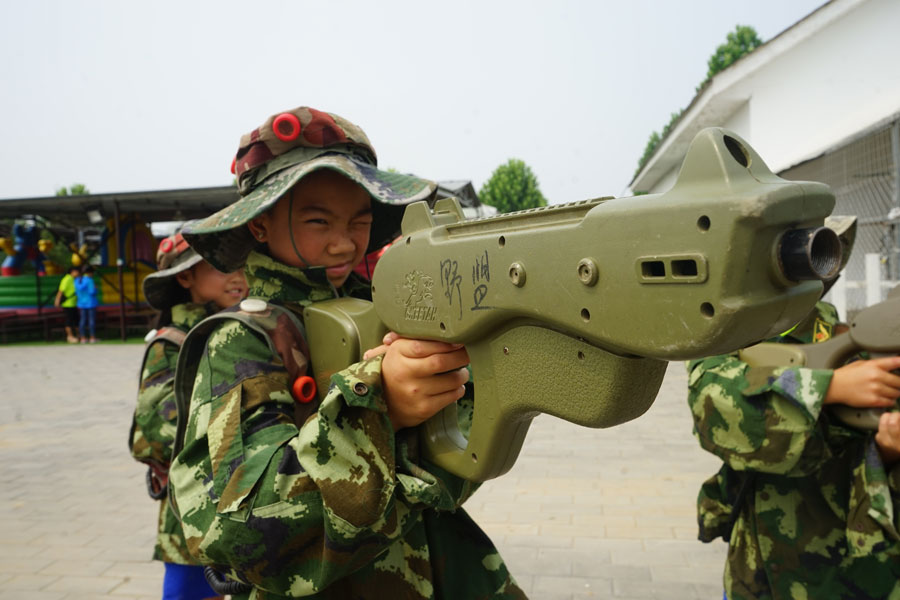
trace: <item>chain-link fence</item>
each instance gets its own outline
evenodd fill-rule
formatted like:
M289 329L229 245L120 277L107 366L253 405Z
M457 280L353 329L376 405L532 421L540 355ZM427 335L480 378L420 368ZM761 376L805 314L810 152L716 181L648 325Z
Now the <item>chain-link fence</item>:
M818 181L828 184L836 196L835 215L858 215L858 227L855 245L849 262L842 276L847 282L846 307L851 314L866 306L865 286L854 284L865 280L865 254L876 253L881 257L881 279L889 281L900 281L900 173L900 113L888 120L859 134L845 143L826 152L822 155L779 173L785 179Z

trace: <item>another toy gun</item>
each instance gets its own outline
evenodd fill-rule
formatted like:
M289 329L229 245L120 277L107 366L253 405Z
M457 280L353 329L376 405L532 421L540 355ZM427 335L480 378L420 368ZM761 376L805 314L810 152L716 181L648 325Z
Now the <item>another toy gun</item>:
M851 322L848 330L822 343L801 345L797 344L763 343L739 351L739 358L751 366L760 367L794 366L821 369L837 369L865 350L869 358L877 358L881 356L894 356L900 353L900 287L889 295L887 300L862 310ZM847 424L860 429L877 431L880 416L886 409L870 408L859 408L841 405L829 406L832 413Z
M481 481L501 475L514 464L532 419L542 412L588 427L610 427L641 416L655 399L668 362L734 351L787 329L810 311L822 292L821 279L833 277L839 265L840 241L823 223L835 200L824 184L786 181L774 175L747 143L731 132L714 128L701 131L692 143L674 187L667 193L616 199L604 198L466 221L456 199L409 205L402 221L402 236L381 258L373 274L373 304L351 299L317 303L306 310L305 321L320 396L327 388L331 374L359 360L363 351L379 344L386 329L406 336L466 344L476 390L473 423L467 440L459 431L455 404L420 426L427 459L464 478Z

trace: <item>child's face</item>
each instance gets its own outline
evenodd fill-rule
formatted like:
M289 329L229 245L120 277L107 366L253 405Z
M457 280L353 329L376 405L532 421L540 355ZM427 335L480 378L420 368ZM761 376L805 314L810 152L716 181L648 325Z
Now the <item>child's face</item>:
M205 261L201 261L188 270L178 273L176 277L180 284L190 291L192 302L199 304L214 302L219 309L227 308L236 304L246 297L248 290L248 286L242 271L237 271L227 274L221 272Z
M367 249L372 221L371 202L366 190L337 172L323 169L306 176L269 211L252 222L251 229L256 238L266 242L271 256L282 263L298 267L325 266L328 280L338 288L346 281L355 266L361 262ZM295 244L300 257L294 249Z

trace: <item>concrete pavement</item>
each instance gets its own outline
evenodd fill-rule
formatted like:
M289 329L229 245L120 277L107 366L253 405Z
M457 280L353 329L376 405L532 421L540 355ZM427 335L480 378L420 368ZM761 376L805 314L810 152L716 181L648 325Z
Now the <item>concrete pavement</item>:
M518 461L509 474L485 484L465 506L497 544L517 580L534 600L596 598L689 600L721 597L721 575L726 547L722 542L706 545L697 541L694 503L699 485L719 467L715 458L703 452L691 436L691 420L685 401L686 380L682 364L671 364L660 396L644 417L609 430L590 430L542 415L534 421ZM101 345L0 347L0 517L0 600L149 600L161 597L162 564L151 561L157 506L145 495L144 469L129 457L126 440L134 404L142 345Z

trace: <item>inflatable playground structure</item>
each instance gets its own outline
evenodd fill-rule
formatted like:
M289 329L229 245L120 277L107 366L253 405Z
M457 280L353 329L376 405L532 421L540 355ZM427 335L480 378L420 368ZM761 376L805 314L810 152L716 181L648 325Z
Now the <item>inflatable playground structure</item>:
M0 267L0 342L7 342L8 333L19 330L43 330L45 339L50 339L52 332L63 327L62 309L55 308L54 303L60 282L67 272L69 265L58 265L48 260L46 254L52 246L52 241L38 239L39 232L35 226L16 223L13 228L13 238L0 238L0 247L6 255ZM100 305L97 314L98 327L116 323L126 306L129 323L146 325L152 313L142 293L142 280L155 270L155 253L157 242L145 223L121 218L119 226L119 239L116 239L113 219L108 219L100 235L99 243L89 250L86 245L73 251L71 265L80 266L87 261L94 267L94 281L99 292ZM34 272L21 274L26 262L31 263Z

